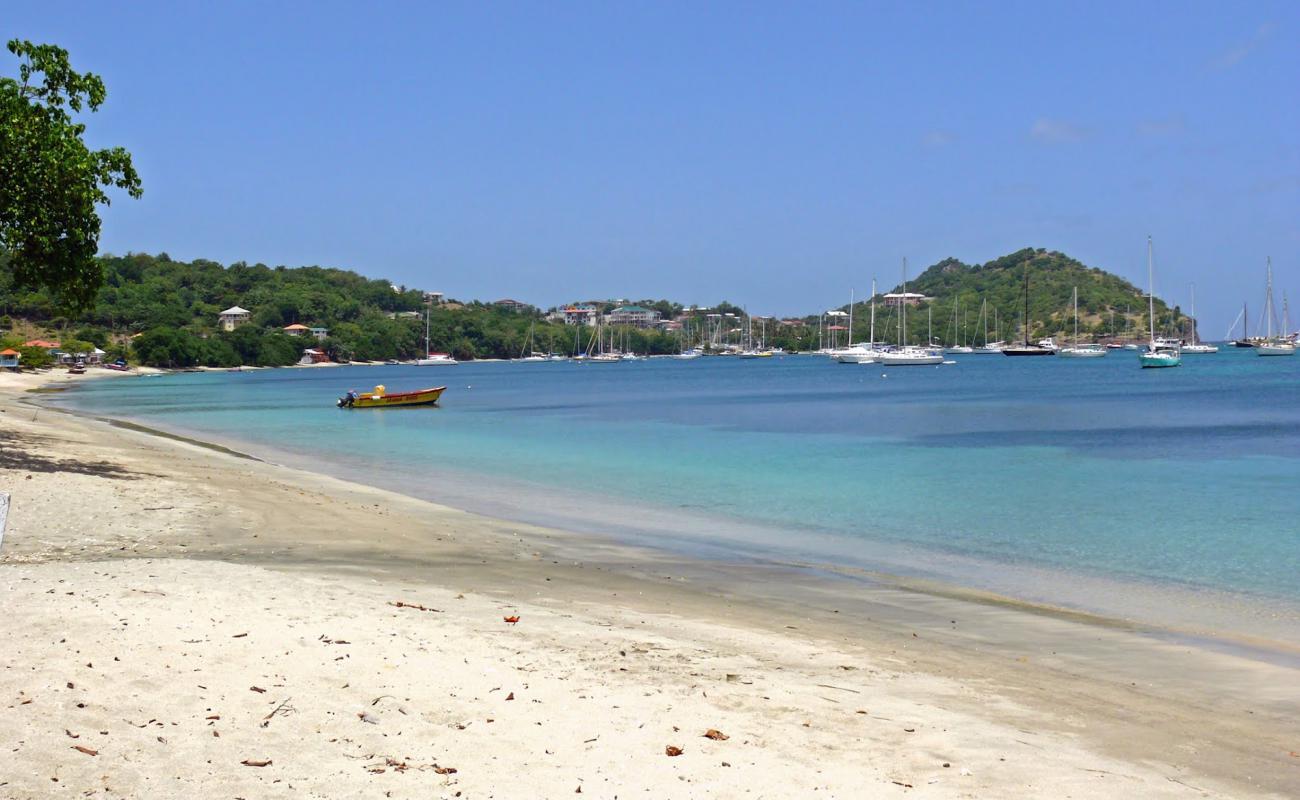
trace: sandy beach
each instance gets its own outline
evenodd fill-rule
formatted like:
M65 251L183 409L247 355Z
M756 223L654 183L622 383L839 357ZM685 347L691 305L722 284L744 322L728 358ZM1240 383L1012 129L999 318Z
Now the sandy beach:
M67 376L0 375L0 490L12 498L0 553L4 646L0 651L0 797L373 797L546 798L579 794L601 798L972 797L1284 797L1300 795L1300 669L1289 659L1206 647L1132 628L1005 602L882 584L868 586L762 565L695 563L589 536L495 520L327 476L287 468L196 443L39 407L33 388L57 389Z

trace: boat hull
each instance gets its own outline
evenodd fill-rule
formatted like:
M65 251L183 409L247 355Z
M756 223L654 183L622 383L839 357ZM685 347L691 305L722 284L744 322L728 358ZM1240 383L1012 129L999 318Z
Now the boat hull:
M1056 351L1048 348L1032 345L1028 346L1012 347L1005 348L1001 351L1003 355L1013 357L1046 356L1051 356L1056 355Z
M354 395L350 394L337 401L340 408L354 409L422 406L436 404L447 387L443 386L409 392L385 394L366 393Z
M1295 345L1287 344L1270 343L1266 344L1259 344L1254 347L1256 354L1260 356L1291 356L1295 355L1297 349Z
M1077 348L1067 347L1057 351L1058 357L1065 358L1094 358L1105 357L1108 351L1103 348L1095 348L1081 347Z
M1140 365L1143 368L1163 368L1180 366L1181 360L1180 356L1173 354L1144 352L1139 355Z

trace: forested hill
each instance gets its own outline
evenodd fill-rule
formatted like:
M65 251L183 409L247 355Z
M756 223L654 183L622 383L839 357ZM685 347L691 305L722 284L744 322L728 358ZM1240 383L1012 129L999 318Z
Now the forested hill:
M1016 339L1023 314L1026 266L1029 271L1031 336L1062 336L1073 332L1072 290L1078 288L1081 336L1089 338L1147 330L1147 299L1144 290L1117 275L1086 265L1060 252L1027 248L980 265L968 265L952 257L938 262L908 281L907 291L924 294L931 299L909 315L909 328L923 335L927 304L932 309L934 336L949 341L955 301L960 321L964 315L968 336L977 333L982 341L982 326L978 320L982 302L987 302L991 338L995 338L992 309L996 309L1003 339ZM1184 332L1188 320L1177 307L1171 308L1157 297L1155 301L1157 332ZM902 291L901 284L891 291Z

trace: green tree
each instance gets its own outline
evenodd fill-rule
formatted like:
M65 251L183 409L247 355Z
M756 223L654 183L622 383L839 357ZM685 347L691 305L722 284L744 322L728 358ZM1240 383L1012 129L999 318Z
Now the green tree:
M93 303L104 276L96 255L101 223L95 206L111 202L105 190L113 186L127 191L132 198L142 195L141 183L127 151L120 147L91 150L83 140L85 125L74 120L75 113L98 110L107 93L100 76L73 71L67 51L57 46L15 39L8 42L8 50L21 59L18 79L0 77L0 243L17 288L47 288L59 304L81 310Z

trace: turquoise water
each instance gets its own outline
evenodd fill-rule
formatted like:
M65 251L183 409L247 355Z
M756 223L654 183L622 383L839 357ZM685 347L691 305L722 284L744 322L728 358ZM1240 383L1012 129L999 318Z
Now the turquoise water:
M714 358L593 365L566 363L479 363L446 368L383 367L192 374L90 382L63 400L83 410L234 444L256 454L498 516L631 537L640 542L732 557L769 553L833 564L913 573L1070 602L1069 585L1098 581L1227 593L1300 607L1300 359L1266 359L1229 348L1215 356L1188 357L1178 370L1142 371L1131 351L1092 361L955 355L956 366L903 368L845 365L810 356L748 361ZM332 404L337 395L381 383L393 391L448 383L441 408L341 411Z

